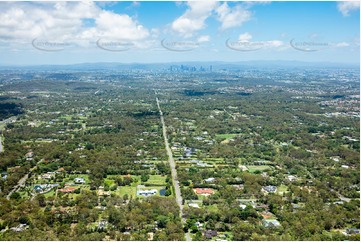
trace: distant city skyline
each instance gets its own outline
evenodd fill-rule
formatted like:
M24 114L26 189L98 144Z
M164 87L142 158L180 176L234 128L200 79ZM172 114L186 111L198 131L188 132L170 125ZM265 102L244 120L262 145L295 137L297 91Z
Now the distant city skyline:
M92 2L6 2L0 1L0 65L30 65L108 62L131 63L157 63L199 61L214 61L235 62L264 60L317 62L360 63L360 1L337 2L333 1L315 2L230 2L208 1L173 2Z

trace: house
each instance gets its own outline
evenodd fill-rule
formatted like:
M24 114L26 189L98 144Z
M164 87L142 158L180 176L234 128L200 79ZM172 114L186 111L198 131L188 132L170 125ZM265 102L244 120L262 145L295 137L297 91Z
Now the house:
M358 228L348 228L347 230L346 228L346 232L348 235L355 234L359 234L360 232Z
M196 208L200 208L198 203L188 203L188 206L191 207Z
M25 155L26 160L28 161L32 161L34 156L34 153L31 151L29 152Z
M214 194L216 192L213 189L209 188L196 188L192 190L198 195L202 195L207 196Z
M184 157L189 157L194 153L196 152L195 148L189 148L188 147L184 148L183 158Z
M292 175L288 175L287 177L288 181L292 182L297 180L297 177Z
M105 229L106 231L106 227L108 223L106 220L101 220L98 224L98 225L97 229L100 230L104 231Z
M238 190L243 190L244 188L244 184L235 184L231 186L235 188Z
M104 191L104 190L99 188L98 192L98 196L110 196L111 192L109 191Z
M264 192L269 193L275 193L277 191L277 187L276 186L272 186L271 185L267 186L263 186L262 189Z
M8 175L8 173L6 172L2 172L0 175L1 178L5 180L7 179Z
M83 178L75 178L74 182L77 184L84 184L85 183L85 179Z
M291 205L293 209L299 209L304 208L304 204L303 203L299 203L295 204L296 203L292 203Z
M267 228L278 227L282 225L275 219L263 219L262 222L263 222L263 226Z
M62 189L59 189L59 192L65 193L69 193L73 192L78 188L70 187L66 187Z
M247 166L241 165L238 167L242 170L240 171L246 171L249 169L246 167Z
M153 232L149 232L148 234L147 232L147 240L149 241L153 241L154 235L154 233Z
M264 218L262 219L268 220L274 218L274 215L270 212L264 211L260 213L259 214Z
M44 192L43 191L44 189L42 185L35 185L34 187L34 191L38 193Z
M41 179L45 179L49 180L56 175L55 174L54 172L49 172L41 175Z
M28 158L33 158L34 154L31 150L30 152L26 153L25 157Z
M239 207L242 209L244 209L248 206L244 204L240 204Z
M330 159L336 162L339 162L340 161L340 157L338 156L333 156L335 157L330 157Z
M26 224L19 224L19 225L15 227L14 227L9 228L15 232L21 232L28 228L28 225Z
M211 177L212 178L208 178L204 180L205 182L209 183L215 181L215 178Z
M217 236L218 232L217 234L217 231L213 230L207 230L205 231L204 232L204 237L208 239L212 239L213 237Z
M157 194L157 190L156 189L152 189L150 190L137 190L137 195L140 196L150 196L155 195Z
M35 188L33 188L36 193L44 193L48 192L52 189L59 186L59 184L38 184L33 187Z
M197 227L199 229L203 227L203 224L198 221L196 222L195 223L195 224Z

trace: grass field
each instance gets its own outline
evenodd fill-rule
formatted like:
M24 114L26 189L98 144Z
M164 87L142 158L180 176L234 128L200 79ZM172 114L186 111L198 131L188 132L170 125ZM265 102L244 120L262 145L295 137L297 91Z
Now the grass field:
M119 186L116 192L116 194L122 197L123 196L126 194L128 194L129 198L131 195L134 199L136 196L136 192L137 188L134 186L121 186L120 188Z
M156 175L150 175L150 177L148 181L144 183L145 185L150 184L164 186L166 182L166 176Z
M239 135L240 134L217 134L216 137L216 139L230 139L235 137Z
M284 185L279 185L281 186L277 187L277 193L281 195L282 194L286 192L288 192L288 187Z
M104 180L104 184L108 186L109 187L113 186L115 183L113 179L105 178Z
M249 171L249 172L253 173L258 170L260 171L271 170L271 167L267 165L262 165L258 166L248 165L247 167Z
M49 192L44 194L45 197L47 198L53 196L55 196L55 192L56 191L52 190Z

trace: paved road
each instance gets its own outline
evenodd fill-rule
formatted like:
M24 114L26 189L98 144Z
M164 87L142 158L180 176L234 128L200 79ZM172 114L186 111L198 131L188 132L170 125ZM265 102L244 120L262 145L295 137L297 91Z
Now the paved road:
M333 192L335 192L341 201L350 202L351 200L351 198L344 197L343 195L342 195L337 191L333 189L329 189Z
M236 121L236 116L232 114L225 109L223 109L225 113L226 113L232 117L234 121L235 119Z
M186 221L183 217L183 205L182 203L183 199L182 199L180 190L179 183L177 176L176 166L173 157L171 149L169 145L167 134L167 128L164 120L163 113L160 106L158 97L156 97L156 100L158 108L163 129L163 134L165 145L166 150L169 158L168 160L171 168L171 172L173 185L175 192L176 200L180 208L180 215L183 225ZM186 241L191 241L190 234L186 232Z
M16 121L16 117L14 116L10 117L10 118L0 121L0 132L1 130L0 135L0 153L4 151L3 141L3 137L1 135L3 134L1 134L4 129L5 131L5 128L6 124L11 123Z
M30 173L36 168L38 167L36 165L30 169L28 173L23 176L18 182L18 183L9 193L6 198L9 200L11 195L22 187L26 186L25 185L25 183L28 178ZM36 164L39 164L40 160L39 162Z
M25 175L18 181L18 183L9 193L6 198L9 200L11 195L15 192L22 186L23 186L28 178L29 174L29 173Z

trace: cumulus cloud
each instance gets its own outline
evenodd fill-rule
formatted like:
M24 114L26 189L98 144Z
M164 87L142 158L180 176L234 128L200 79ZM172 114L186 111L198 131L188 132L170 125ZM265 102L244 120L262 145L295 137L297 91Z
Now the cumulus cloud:
M336 43L335 46L338 47L346 47L350 46L350 44L346 42L338 42L340 43Z
M186 37L190 37L196 32L206 27L205 23L206 19L210 16L213 10L217 5L218 3L214 1L201 1L193 2L187 2L188 8L184 14L175 20L171 25L172 30Z
M337 5L338 9L342 14L344 16L349 16L349 15L351 11L355 11L360 9L360 2L358 1L345 1L343 2L339 2Z
M247 33L240 34L239 39L241 41L248 41L252 39L252 35L250 33L246 32Z
M200 36L197 40L197 42L201 43L204 42L209 42L210 40L210 36L208 35L204 35Z
M250 33L246 32L244 33L239 35L239 37L237 41L227 41L227 46L234 50L243 51L249 51L263 49L271 49L282 50L287 49L287 45L282 41L280 40L276 40L256 41L252 40L253 36Z
M99 15L95 18L95 22L96 26L92 29L101 37L106 37L118 39L135 40L140 40L145 38L149 36L149 31L141 25L137 24L132 18L125 14L121 15L106 11L101 11Z
M249 21L251 19L252 13L244 7L241 5L237 5L233 8L229 7L227 2L225 2L217 8L216 11L218 18L218 19L221 23L221 29L226 29L240 26L245 22Z
M118 14L108 11L102 9L93 2L59 2L55 3L45 2L38 3L26 2L17 2L15 3L1 3L0 14L0 40L19 42L27 42L35 38L45 38L49 40L72 41L86 40L91 41L104 37L117 39L136 40L141 40L149 37L149 31L134 19L126 14Z
M192 37L196 32L201 30L206 27L205 21L211 16L216 18L221 24L220 30L223 30L240 26L251 19L252 12L248 10L253 4L246 2L242 4L237 4L233 7L230 7L227 2L220 4L215 1L202 1L196 2L192 1L187 3L188 8L185 13L171 23L172 30L178 33L184 37Z
M266 41L264 42L266 47L273 47L277 48L278 47L282 47L284 44L284 42L279 40L272 40L270 41Z

